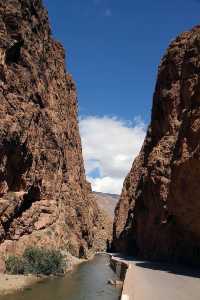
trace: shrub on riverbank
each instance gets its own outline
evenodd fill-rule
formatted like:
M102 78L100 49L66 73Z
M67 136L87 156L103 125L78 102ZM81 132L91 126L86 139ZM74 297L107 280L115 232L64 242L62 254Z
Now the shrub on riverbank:
M37 275L41 274L45 275L49 275L53 274L54 275L63 274L66 266L64 258L60 251L54 250L49 250L37 248L33 247L35 248L27 248L24 252L22 256L22 257L13 256L9 256L6 261L6 271L11 274L33 274Z
M6 261L6 271L11 274L24 274L24 262L22 258L21 257L13 256L9 256Z

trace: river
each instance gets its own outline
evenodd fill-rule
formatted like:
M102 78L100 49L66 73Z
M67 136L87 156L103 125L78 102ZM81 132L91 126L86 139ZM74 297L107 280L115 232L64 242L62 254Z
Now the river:
M107 284L107 280L111 279L115 280L117 278L115 274L111 269L109 265L109 257L106 255L96 255L94 259L83 263L78 266L74 271L69 273L64 277L49 279L41 283L36 284L30 288L12 295L8 295L0 298L0 300L97 300L118 300L121 293L120 289Z

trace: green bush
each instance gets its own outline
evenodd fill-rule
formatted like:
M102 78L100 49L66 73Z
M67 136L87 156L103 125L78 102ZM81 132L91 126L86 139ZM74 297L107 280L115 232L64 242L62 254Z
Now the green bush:
M27 248L24 252L23 256L22 257L10 256L6 261L6 271L12 274L35 274L52 275L63 274L65 269L65 263L64 258L60 252L55 250L48 250L36 248Z
M9 256L6 261L5 264L6 262L6 269L8 273L13 274L24 274L24 262L23 258L15 256Z
M60 274L64 273L64 269L65 265L64 263L64 259L62 255L59 251L53 250L47 250L36 248L27 248L24 253L23 256L25 263L24 269L25 273L38 274L50 275L51 274Z

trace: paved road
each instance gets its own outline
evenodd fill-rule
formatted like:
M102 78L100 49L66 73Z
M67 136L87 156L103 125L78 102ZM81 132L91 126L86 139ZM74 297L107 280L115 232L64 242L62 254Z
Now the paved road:
M152 263L135 261L129 261L130 266L127 272L123 290L122 300L200 300L200 270L196 269L190 269L182 267Z

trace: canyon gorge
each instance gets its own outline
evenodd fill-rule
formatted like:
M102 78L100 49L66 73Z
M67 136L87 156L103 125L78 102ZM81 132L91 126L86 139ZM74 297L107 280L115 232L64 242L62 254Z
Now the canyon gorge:
M130 171L125 179L121 195L110 194L92 191L91 185L87 180L83 158L78 116L79 115L76 83L69 71L64 47L53 38L48 14L41 0L0 0L0 274L6 272L5 260L12 254L20 258L27 248L34 246L44 249L56 249L65 257L68 255L79 262L90 258L96 253L105 252L80 267L81 272L73 273L68 285L69 296L71 283L75 282L80 288L83 296L86 288L89 296L91 275L98 294L101 288L113 293L111 300L117 298L121 291L121 287L112 290L104 279L104 273L114 277L116 284L118 277L109 267L110 258L103 255L109 251L143 260L198 265L200 261L200 202L199 198L200 154L200 25L184 32L171 42L159 65L153 101L151 119L144 142L139 154L134 160ZM98 168L93 169L94 176L111 179L101 166L100 162L93 159L88 162ZM118 171L118 162L116 158L116 167L112 174L115 179L120 179L125 175ZM53 294L57 281L44 288L44 293L49 294L49 286L53 289L49 296L55 298ZM119 154L120 167L127 163L127 156ZM128 141L131 135L127 135L126 124L121 121L123 131ZM65 299L65 277L62 281L62 299ZM82 273L88 281L79 282ZM144 133L143 127L134 136ZM129 269L130 260L126 265L124 273ZM88 179L95 179L87 172ZM75 284L74 291L79 294ZM130 283L132 290L132 274Z
M151 120L144 143L141 150L125 180L122 193L115 212L115 216L113 236L113 246L116 251L137 255L145 259L185 262L199 264L200 260L200 224L199 220L200 212L199 189L200 163L199 144L200 136L200 78L199 74L200 68L200 26L196 26L191 31L185 32L172 41L163 58L159 67L157 81L153 99L153 104Z

